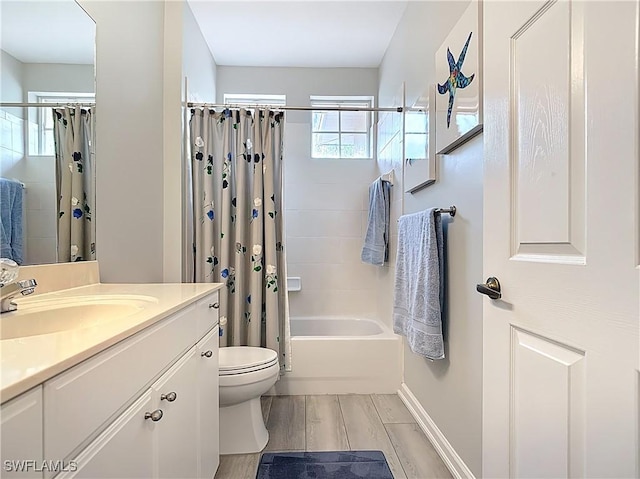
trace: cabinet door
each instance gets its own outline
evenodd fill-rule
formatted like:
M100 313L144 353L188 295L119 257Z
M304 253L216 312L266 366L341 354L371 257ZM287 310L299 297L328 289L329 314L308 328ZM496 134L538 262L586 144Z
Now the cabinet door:
M153 434L160 424L145 418L146 413L152 413L152 404L151 391L147 391L83 451L73 460L75 471L64 472L55 479L81 478L100 479L125 478L132 479L136 478L145 479L153 477L154 467Z
M198 377L197 381L198 387L198 427L197 431L198 443L198 477L205 479L213 479L219 464L219 387L218 368L219 360L218 353L219 337L219 328L217 326L197 344L197 352L198 366L197 371Z
M208 332L218 323L219 317L219 295L217 291L198 301L196 305L197 317L197 329L198 339L203 337Z
M43 442L43 410L42 387L38 386L32 390L14 399L3 405L0 411L1 423L1 450L2 470L1 477L6 478L42 478Z
M184 479L197 477L197 456L196 445L197 409L196 349L195 345L152 386L156 408L163 411L163 416L157 425L157 444L158 478L180 478Z

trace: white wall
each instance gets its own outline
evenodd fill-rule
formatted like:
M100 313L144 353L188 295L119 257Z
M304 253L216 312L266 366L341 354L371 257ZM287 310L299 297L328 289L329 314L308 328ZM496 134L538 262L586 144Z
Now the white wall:
M184 80L187 79L187 101L215 103L216 99L216 87L217 65L197 23L189 4L185 3L183 10L182 82L182 93L181 98L185 99ZM183 280L192 281L194 270L193 255L192 251L193 235L192 201L187 198L191 196L190 171L181 168L183 191L181 204L183 213L182 234ZM191 153L186 139L182 149L183 165L190 165L190 160L185 159ZM188 127L191 116L190 109L185 108L183 115L183 130L188 131Z
M183 86L183 74L194 70L183 51L200 40L192 41L195 32L189 31L193 25L185 9L189 8L185 1L117 1L101 2L78 0L96 22L96 89L97 115L96 128L97 198L96 202L97 230L97 255L101 268L101 280L107 282L173 282L181 280L182 236L182 115L181 94ZM212 84L210 73L204 72L194 76L197 85ZM206 56L199 59L206 65L215 65Z
M302 291L289 293L291 316L314 316L339 315L377 317L375 267L361 263L360 258L366 215L369 185L377 175L375 160L311 160L311 112L290 111L286 113L285 142L285 220L288 275L302 277ZM254 68L218 66L218 101L222 101L224 93L285 94L288 105L309 106L309 95L377 95L377 69Z
M0 50L1 55L0 60L0 98L5 102L19 102L23 101L24 92L23 87L23 63L3 50ZM4 108L2 109L20 118L24 118L24 109L20 108Z
M94 65L57 64L41 63L36 64L30 63L23 63L23 87L25 94L30 91L88 93L95 93L95 74Z
M183 26L183 52L182 62L183 76L188 78L188 100L196 102L216 102L216 84L217 66L188 3L184 5Z
M438 183L417 192L404 195L404 213L412 213L431 207L440 207L456 204L459 214L446 226L447 256L447 308L445 346L446 360L431 362L411 352L405 341L404 352L404 381L464 462L477 477L481 476L482 446L481 442L482 354L482 297L475 292L475 284L482 281L482 137L478 137L450 154L438 160ZM408 104L412 104L428 85L436 82L435 70L434 55L445 37L467 6L467 2L410 2L380 67L380 105L390 105L402 81L406 81ZM380 291L391 291L393 283L393 266L379 275ZM396 162L387 162L379 164L380 172L394 167L399 177L403 166L399 157ZM383 305L384 314L391 315L391 303ZM397 204L392 211L398 212Z
M99 2L80 0L80 4L96 21L96 199L97 257L100 263L102 282L160 282L164 280L165 271L164 228L180 225L181 218L168 221L164 214L164 167L167 145L164 141L164 58L165 2L145 1L128 2L122 1ZM182 15L177 18L166 18L167 26L182 22ZM179 116L179 89L175 93L178 103L178 110L172 114ZM179 163L180 155L171 159ZM172 139L180 138L179 130Z

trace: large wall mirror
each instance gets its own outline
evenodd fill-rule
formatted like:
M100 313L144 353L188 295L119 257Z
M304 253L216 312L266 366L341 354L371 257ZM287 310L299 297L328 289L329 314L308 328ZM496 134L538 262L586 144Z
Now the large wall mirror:
M0 256L19 259L18 263L25 265L92 259L88 249L95 255L95 194L93 125L95 121L95 108L90 106L95 100L95 21L73 0L1 0L1 42L0 122L1 130L0 157ZM47 107L6 107L6 103L47 104ZM64 220L75 220L80 229L70 223ZM66 175L61 169L62 164L68 170ZM71 135L79 132L75 140ZM18 187L22 193L18 200Z

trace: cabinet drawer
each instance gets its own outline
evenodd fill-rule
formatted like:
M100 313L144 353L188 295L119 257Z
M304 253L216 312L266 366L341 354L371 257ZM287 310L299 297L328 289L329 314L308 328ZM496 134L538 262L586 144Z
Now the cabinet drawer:
M196 302L198 327L197 331L198 335L198 339L201 338L217 324L219 320L219 296L217 291Z
M44 458L53 460L66 458L111 417L122 408L153 379L183 352L193 345L198 338L196 334L195 306L191 306L142 331L46 382L44 390Z

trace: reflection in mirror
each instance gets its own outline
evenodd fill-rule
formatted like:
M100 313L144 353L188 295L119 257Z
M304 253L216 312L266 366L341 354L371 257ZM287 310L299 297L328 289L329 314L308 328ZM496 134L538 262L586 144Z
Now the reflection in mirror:
M0 256L12 258L24 265L91 259L95 252L95 218L93 211L95 191L93 137L93 108L88 108L95 100L95 23L74 0L33 1L29 0L2 0L1 5L1 37L0 128ZM65 215L81 224L80 228L61 221ZM74 135L76 125L86 127L80 134ZM25 106L7 107L6 103L18 103ZM44 107L25 107L36 103Z

